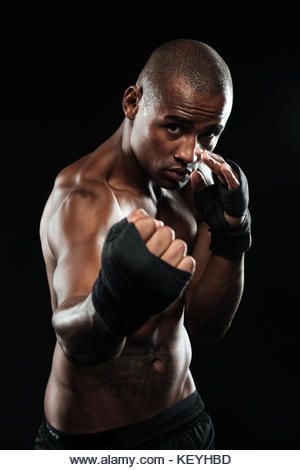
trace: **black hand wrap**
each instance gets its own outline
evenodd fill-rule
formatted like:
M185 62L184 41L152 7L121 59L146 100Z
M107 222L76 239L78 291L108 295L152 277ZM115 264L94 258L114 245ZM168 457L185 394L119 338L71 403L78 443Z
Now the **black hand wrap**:
M225 160L237 174L241 185L236 189L230 190L214 175L214 184L197 193L194 193L194 197L195 203L205 222L209 225L211 233L211 239L210 248L213 253L229 259L238 258L251 247L251 217L248 208L249 198L248 183L245 175L237 164L230 160ZM242 223L239 227L234 227L228 223L224 217L224 211L229 215L233 217L245 217Z
M127 336L135 331L145 323L152 315L162 312L179 298L190 279L192 274L173 267L156 256L149 251L134 224L128 222L126 218L113 225L108 234L102 252L102 267L98 277L92 288L92 300L96 310L107 328L114 334L121 336Z

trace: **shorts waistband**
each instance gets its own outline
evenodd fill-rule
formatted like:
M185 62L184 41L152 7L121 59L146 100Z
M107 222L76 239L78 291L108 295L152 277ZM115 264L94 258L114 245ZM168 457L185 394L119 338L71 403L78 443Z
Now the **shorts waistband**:
M204 410L204 404L197 390L195 390L192 394L179 402L147 420L141 421L124 426L94 433L82 434L74 434L62 432L56 429L44 417L44 427L53 443L55 442L55 448L82 449L121 449L134 444L139 445L150 440L157 439L161 436L163 437L192 422L197 419Z

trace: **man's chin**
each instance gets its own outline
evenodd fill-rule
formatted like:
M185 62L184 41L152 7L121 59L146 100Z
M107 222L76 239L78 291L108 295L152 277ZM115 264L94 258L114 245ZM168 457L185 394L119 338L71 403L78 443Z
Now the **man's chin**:
M187 184L189 180L185 181L164 181L159 184L160 187L165 189L172 190L179 190L183 188Z

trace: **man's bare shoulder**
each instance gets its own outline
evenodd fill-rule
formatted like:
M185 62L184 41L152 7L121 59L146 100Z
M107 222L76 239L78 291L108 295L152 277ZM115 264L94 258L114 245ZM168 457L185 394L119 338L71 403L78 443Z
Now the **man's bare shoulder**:
M113 194L106 182L106 168L104 164L102 164L101 159L95 151L84 156L62 169L58 174L55 179L53 188L46 205L50 203L53 212L57 209L66 198L73 196L90 197L91 200L100 198L109 198L113 197Z
M56 229L64 227L68 232L76 228L81 228L81 234L84 227L92 231L98 229L101 223L106 224L107 219L111 223L111 218L119 219L119 215L120 209L116 198L106 181L106 171L99 161L99 155L92 153L81 158L60 171L55 180L53 189L46 203L41 220L40 228L41 238L48 232L49 224Z
M55 178L54 187L54 191L60 190L64 190L68 191L73 188L79 189L80 188L93 192L106 188L104 184L106 180L107 166L105 157L97 152L93 152L84 156L70 164L61 170Z

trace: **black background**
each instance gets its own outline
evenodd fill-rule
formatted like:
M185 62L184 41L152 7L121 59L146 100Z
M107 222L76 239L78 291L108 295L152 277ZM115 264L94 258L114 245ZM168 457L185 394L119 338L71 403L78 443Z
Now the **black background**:
M239 163L249 178L253 224L253 246L246 257L246 279L244 296L232 326L223 341L211 346L193 346L192 370L200 392L214 421L219 449L299 449L298 318L298 234L297 230L299 171L299 131L300 75L297 43L291 35L280 34L278 27L267 33L264 23L256 19L246 31L243 27L243 18L248 11L239 11L241 21L224 22L225 7L216 9L214 13L168 16L149 11L142 16L115 15L113 9L100 12L96 9L41 7L27 5L13 6L1 15L1 117L2 231L2 326L1 445L2 449L30 449L42 415L43 395L50 368L54 336L52 331L50 301L38 234L40 216L57 172L69 163L92 150L117 129L122 119L121 100L125 88L134 83L138 73L154 47L167 40L180 37L199 39L215 48L227 62L233 75L235 95L232 116L215 151Z

